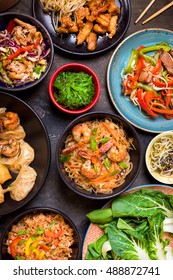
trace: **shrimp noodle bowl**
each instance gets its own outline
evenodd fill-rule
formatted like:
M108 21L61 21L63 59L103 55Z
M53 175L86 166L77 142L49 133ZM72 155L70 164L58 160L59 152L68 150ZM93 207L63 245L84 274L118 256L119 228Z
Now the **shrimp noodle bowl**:
M74 126L65 141L65 147L62 151L60 159L63 162L65 170L71 179L81 188L89 192L101 193L103 194L112 193L114 189L118 187L124 183L126 177L131 171L133 167L133 164L130 160L130 150L135 148L133 144L133 138L129 138L121 125L113 122L110 118L108 118L101 120L97 120L87 121Z

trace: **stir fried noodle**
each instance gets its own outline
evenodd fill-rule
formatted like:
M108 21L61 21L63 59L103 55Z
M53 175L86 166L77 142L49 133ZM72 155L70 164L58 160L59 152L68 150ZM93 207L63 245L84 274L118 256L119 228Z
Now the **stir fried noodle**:
M80 187L90 192L101 193L111 193L115 187L116 188L123 184L127 175L132 170L133 166L132 162L130 160L129 150L133 148L133 139L127 137L126 133L123 128L123 127L117 124L113 123L111 119L106 119L104 120L95 120L82 123L73 127L71 134L66 138L64 151L62 151L61 160L64 164L65 170L68 174L70 178L74 180Z
M159 172L161 176L170 177L172 177L173 175L173 137L169 136L164 136L160 138L160 140L155 143L151 151L150 158L151 163L152 171L157 171Z

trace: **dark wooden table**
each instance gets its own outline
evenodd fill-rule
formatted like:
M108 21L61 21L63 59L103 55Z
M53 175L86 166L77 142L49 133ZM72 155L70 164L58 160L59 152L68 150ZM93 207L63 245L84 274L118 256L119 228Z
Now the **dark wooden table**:
M55 49L55 55L53 65L49 73L42 83L34 88L16 95L35 109L42 119L47 129L51 143L51 163L48 175L44 185L37 195L26 205L22 208L8 215L0 217L0 235L9 221L18 214L26 209L37 206L48 206L57 208L67 214L75 223L79 231L82 244L89 223L85 214L94 209L102 207L107 201L91 201L81 197L69 190L62 181L57 171L55 160L55 150L57 142L62 131L70 122L74 118L71 116L62 114L59 111L52 107L49 101L48 90L48 82L53 72L60 66L66 63L73 62L78 62L83 63L92 68L97 74L101 83L101 95L99 101L92 111L101 110L105 110L119 114L118 113L112 104L107 90L106 79L107 66L114 50L114 49L111 50L94 58L93 57L85 59L81 58L71 57L66 54L59 53L57 49ZM131 0L132 12L132 16L130 25L125 37L139 30L147 28L163 28L171 30L173 29L172 23L173 7L169 9L145 25L141 25L141 21L135 25L134 22L150 1L146 0L141 1L137 0ZM159 184L149 174L146 168L144 157L146 148L150 140L156 135L136 129L140 137L142 144L142 153L143 157L142 162L142 166L139 175L132 186L138 186L146 184ZM22 0L10 9L7 11L14 11L27 14L32 15L32 0ZM155 5L148 12L143 19L146 18L162 7L170 2L170 0L164 0L162 1L156 1Z

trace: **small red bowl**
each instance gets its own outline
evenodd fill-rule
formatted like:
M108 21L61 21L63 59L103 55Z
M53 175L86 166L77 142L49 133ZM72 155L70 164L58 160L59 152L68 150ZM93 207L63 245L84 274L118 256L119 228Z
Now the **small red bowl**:
M75 114L81 114L86 112L90 110L97 102L99 98L100 94L100 82L95 72L90 68L83 64L75 63L69 63L71 64L66 64L57 69L52 76L49 83L49 95L50 99L57 108L66 113ZM54 89L53 85L59 73L65 71L84 72L92 76L95 88L95 94L91 103L87 106L81 109L77 110L72 110L65 108L60 104L59 104L55 98L54 93Z

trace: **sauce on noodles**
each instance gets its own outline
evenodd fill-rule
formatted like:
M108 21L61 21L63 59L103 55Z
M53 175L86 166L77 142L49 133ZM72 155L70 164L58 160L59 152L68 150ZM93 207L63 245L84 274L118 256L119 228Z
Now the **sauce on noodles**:
M130 160L129 150L134 148L133 143L133 139L128 137L123 127L115 123L110 119L105 119L103 120L94 120L81 123L73 127L65 142L65 147L62 152L61 157L61 161L63 162L65 170L71 179L75 181L78 186L90 192L101 193L111 193L113 189L118 187L124 183L126 177L134 166Z

